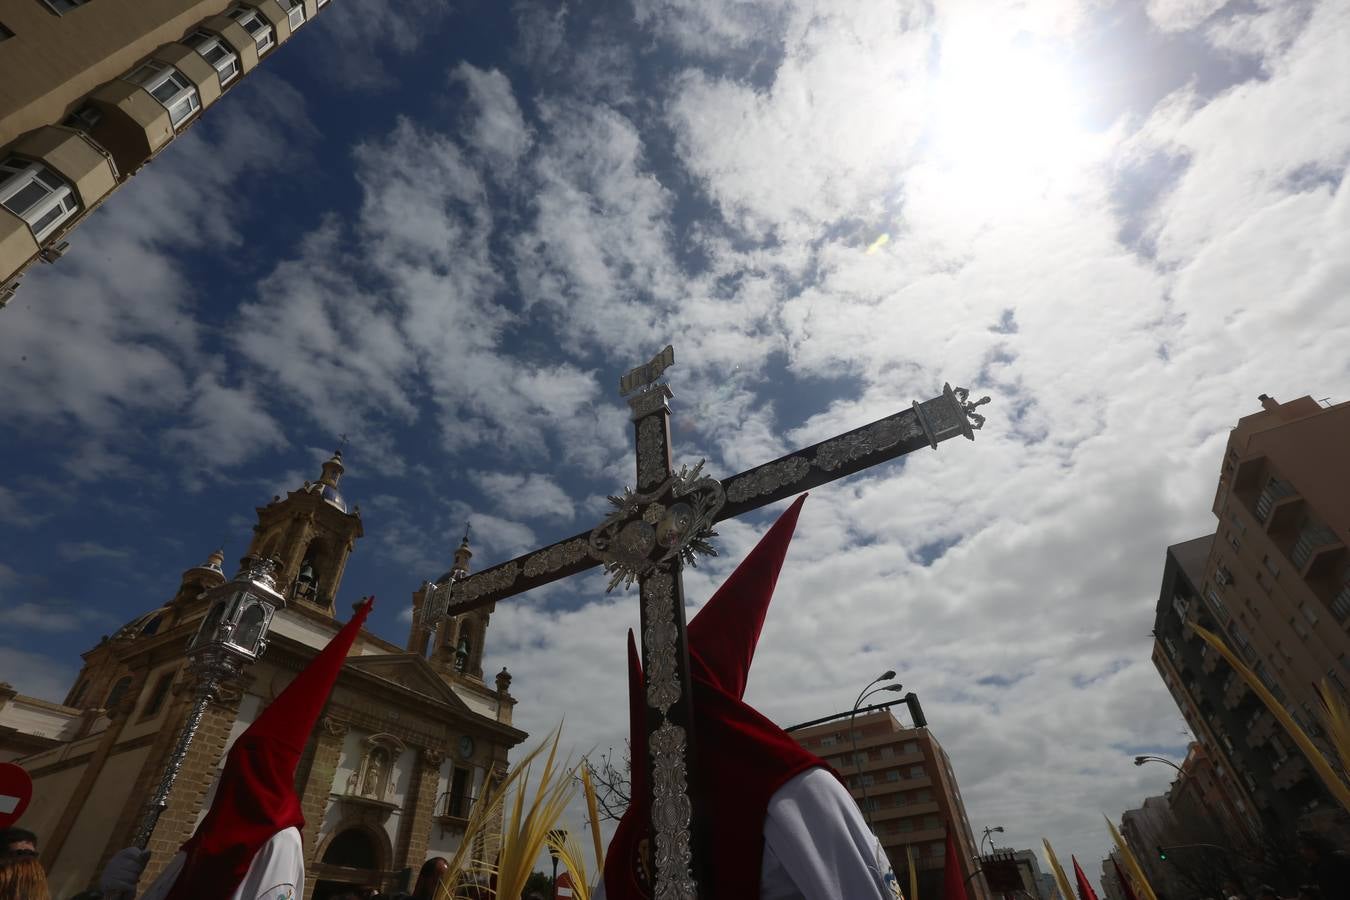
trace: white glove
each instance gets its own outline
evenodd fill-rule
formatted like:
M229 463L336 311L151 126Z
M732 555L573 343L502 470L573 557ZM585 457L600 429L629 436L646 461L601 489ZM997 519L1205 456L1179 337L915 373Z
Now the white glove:
M150 857L150 851L128 846L113 856L103 871L99 881L99 889L106 894L125 894L132 897L136 895L138 881Z

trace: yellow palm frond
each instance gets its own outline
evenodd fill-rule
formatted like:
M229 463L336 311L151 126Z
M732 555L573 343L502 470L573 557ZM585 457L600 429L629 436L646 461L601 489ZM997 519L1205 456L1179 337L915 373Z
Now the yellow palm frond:
M1047 857L1064 900L1075 900L1076 895L1048 840L1043 838L1043 843Z
M1141 866L1130 848L1125 842L1113 823L1108 819L1106 819L1109 829L1125 863L1130 876L1136 883L1137 887L1143 895L1144 900L1157 900L1157 896L1145 877Z

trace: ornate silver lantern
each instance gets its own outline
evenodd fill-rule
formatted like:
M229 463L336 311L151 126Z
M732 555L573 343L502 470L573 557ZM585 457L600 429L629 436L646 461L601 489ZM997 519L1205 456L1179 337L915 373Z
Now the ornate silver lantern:
M238 673L245 664L253 662L265 652L271 620L277 609L285 607L285 599L276 589L273 574L277 564L271 559L245 557L235 578L206 593L209 604L208 611L187 649L191 667L198 676L219 673L218 677L229 677Z
M270 624L277 609L285 608L285 599L276 589L273 574L277 565L274 560L245 556L236 577L205 593L207 612L187 648L188 666L197 679L195 700L135 840L137 847L145 848L159 817L167 806L167 799L205 712L223 682L238 676L246 664L256 661L265 652Z

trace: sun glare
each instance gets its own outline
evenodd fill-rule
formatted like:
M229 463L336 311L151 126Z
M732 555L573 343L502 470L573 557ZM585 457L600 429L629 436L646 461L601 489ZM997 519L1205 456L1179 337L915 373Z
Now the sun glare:
M1049 53L1032 45L1010 41L1004 35L975 31L952 35L943 41L937 72L932 86L927 149L928 161L965 203L993 209L1024 202L1043 194L1054 182L1071 173L1083 159L1084 137L1079 121L1079 97L1067 67Z

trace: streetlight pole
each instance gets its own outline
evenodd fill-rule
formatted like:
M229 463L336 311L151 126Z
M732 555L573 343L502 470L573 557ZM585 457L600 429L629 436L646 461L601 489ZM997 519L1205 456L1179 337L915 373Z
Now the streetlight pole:
M548 850L552 861L552 872L551 895L550 900L556 900L557 894L557 874L559 859L558 849L566 841L567 833L565 829L558 828L549 831L547 837Z
M896 692L903 690L903 686L899 684L886 685L873 689L878 683L894 678L896 674L894 670L888 670L867 685L860 693L854 703L849 718L849 730L853 756L853 768L858 777L863 796L863 814L869 828L875 831L871 818L870 801L867 791L867 785L858 759L857 740L856 732L854 728L854 720L859 707L865 698L873 693L884 691L891 691Z
M167 800L207 708L223 683L238 676L246 664L256 661L265 651L270 623L277 609L286 607L285 598L277 591L273 577L276 561L246 556L235 578L207 592L207 613L187 649L189 671L197 678L194 703L184 724L157 788L134 839L135 846L145 850L160 816L167 807Z

